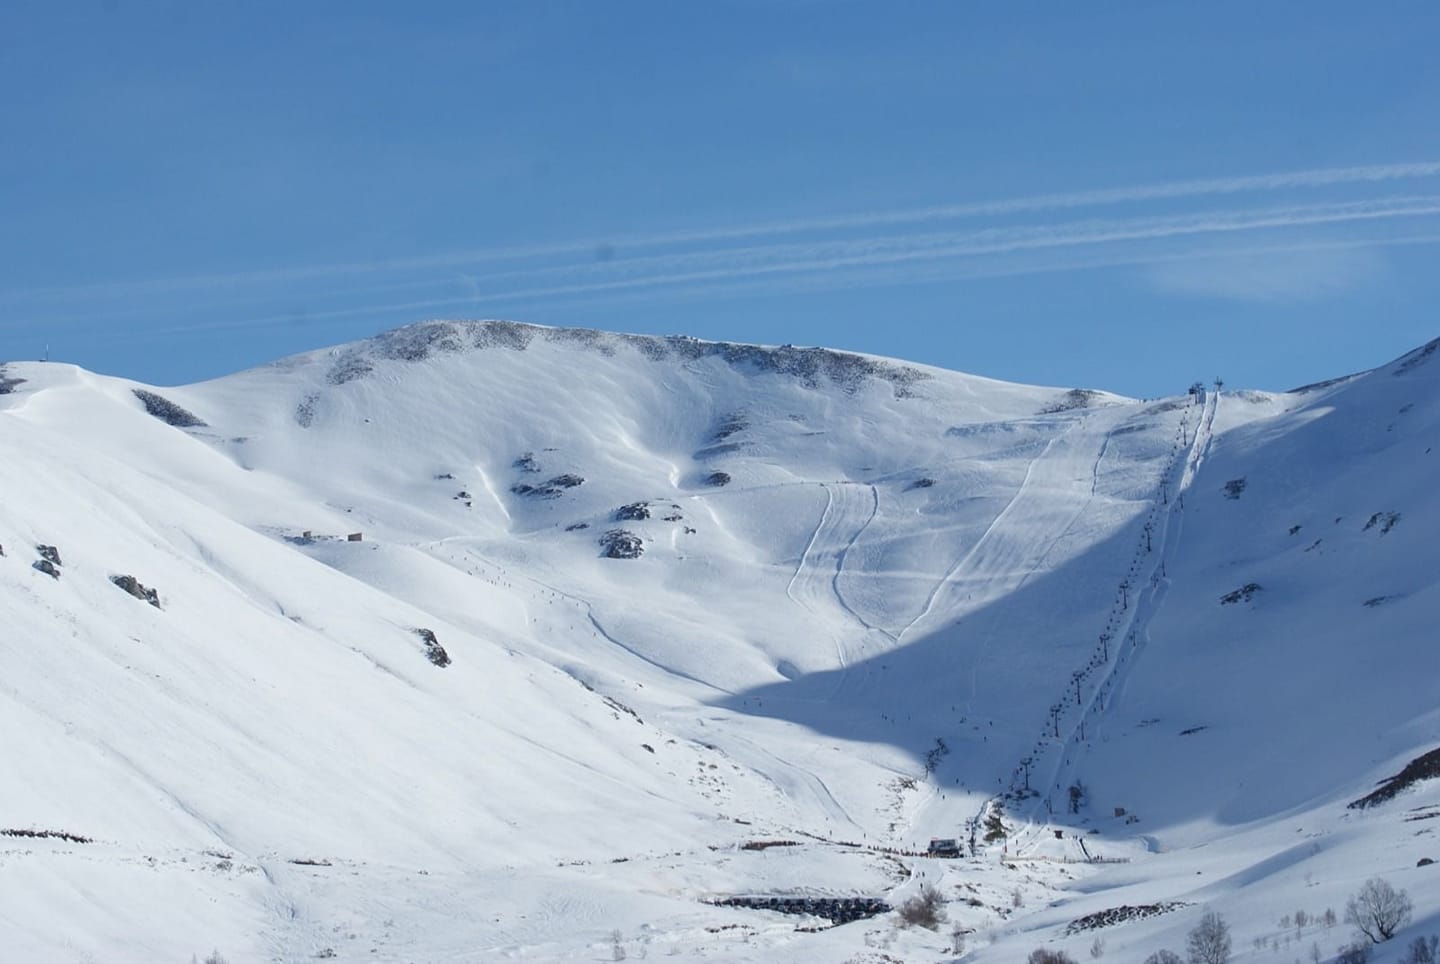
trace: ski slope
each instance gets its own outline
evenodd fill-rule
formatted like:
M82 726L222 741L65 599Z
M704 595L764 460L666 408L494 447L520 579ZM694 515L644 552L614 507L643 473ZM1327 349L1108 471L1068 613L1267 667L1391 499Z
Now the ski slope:
M0 722L0 935L14 960L152 961L220 950L231 962L348 959L411 961L592 960L626 952L723 961L936 960L951 954L950 934L897 928L893 914L810 933L804 918L706 903L737 894L904 898L927 881L941 888L973 962L1016 961L1043 944L1083 956L1098 935L1115 961L1174 947L1207 907L1232 922L1237 960L1271 960L1288 938L1333 955L1345 928L1294 937L1276 922L1297 908L1337 910L1365 878L1382 874L1416 899L1414 934L1440 930L1428 815L1440 790L1427 782L1373 810L1345 806L1440 741L1435 459L1440 433L1440 355L1433 342L1383 368L1294 393L1201 390L1155 400L1028 386L825 349L765 348L490 322L429 322L197 385L155 388L58 364L14 362L0 368L0 660ZM931 836L963 837L999 801L1011 835L957 861L914 856ZM1106 908L1166 901L1185 906L1116 927L1066 934L1069 922ZM602 538L615 529L641 540L639 558L607 558ZM157 609L113 584L127 574L160 594ZM40 545L58 550L56 577L37 569ZM136 388L174 405L150 413Z

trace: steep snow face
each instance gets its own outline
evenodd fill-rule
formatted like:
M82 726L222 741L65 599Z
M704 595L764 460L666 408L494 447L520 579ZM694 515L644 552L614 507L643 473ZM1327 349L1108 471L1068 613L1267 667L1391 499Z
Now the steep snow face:
M1440 568L1432 462L1440 421L1436 342L1379 370L1290 395L1207 391L1142 402L1094 391L1028 387L827 349L763 348L489 322L431 322L199 385L157 389L53 364L0 368L0 633L3 772L24 775L0 788L0 829L79 836L0 836L0 934L22 959L152 960L221 948L235 959L298 959L326 953L382 959L592 959L618 927L632 947L733 960L837 959L884 941L893 957L933 959L946 940L859 925L797 936L787 918L701 904L729 893L783 892L904 897L923 877L942 885L952 906L978 960L1013 960L1062 935L1065 922L1105 907L1163 900L1216 905L1260 936L1271 908L1303 906L1318 873L1333 904L1368 875L1413 865L1403 810L1431 802L1428 787L1363 814L1343 806L1435 743L1440 680L1432 650ZM982 811L1003 798L1012 837L962 864L903 856L933 835L969 839ZM1178 912L1114 931L1111 952L1140 958L1194 922ZM1056 863L1096 851L1132 858L1125 866ZM158 593L158 608L115 584L126 575ZM1012 908L1014 888L1050 910ZM1440 899L1440 886L1416 877L1413 892ZM783 837L792 847L736 849ZM189 923L159 929L177 907Z

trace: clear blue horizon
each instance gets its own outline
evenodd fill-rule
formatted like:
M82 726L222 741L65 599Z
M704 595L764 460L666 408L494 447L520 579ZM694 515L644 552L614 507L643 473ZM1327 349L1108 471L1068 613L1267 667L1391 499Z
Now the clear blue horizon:
M200 380L428 318L491 318L746 342L828 345L1022 382L1159 396L1220 375L1230 386L1281 389L1380 364L1434 337L1440 207L1440 75L1432 67L1440 8L1404 0L1374 9L1340 2L1062 5L876 4L838 0L479 4L97 2L59 5L21 0L0 11L5 231L0 232L0 358L50 358L162 385Z

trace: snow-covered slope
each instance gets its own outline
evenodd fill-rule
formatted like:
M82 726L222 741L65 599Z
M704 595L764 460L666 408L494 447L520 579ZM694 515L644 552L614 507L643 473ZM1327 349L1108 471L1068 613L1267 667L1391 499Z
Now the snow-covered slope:
M1271 960L1285 913L1337 908L1366 877L1382 874L1416 898L1416 933L1439 929L1436 874L1422 867L1440 788L1424 783L1380 807L1345 807L1440 741L1436 447L1440 434L1440 353L1435 342L1381 369L1291 394L1195 390L1148 402L1071 389L1029 387L826 349L761 348L489 322L431 322L195 386L157 389L56 364L12 363L0 370L0 723L0 832L0 884L0 940L18 960L152 961L219 949L231 960L586 960L623 950L722 960L937 960L950 936L893 928L893 915L806 934L804 918L706 904L722 896L775 893L904 898L926 881L939 885L976 961L1014 961L1046 942L1080 956L1099 932L1117 961L1178 945L1205 907L1232 920L1238 960ZM912 855L932 836L967 838L999 800L1011 835L957 862ZM1064 936L1065 924L1101 909L1165 901L1188 905L1137 923ZM123 575L159 592L157 609L114 584ZM1330 954L1345 936L1339 927L1300 936Z

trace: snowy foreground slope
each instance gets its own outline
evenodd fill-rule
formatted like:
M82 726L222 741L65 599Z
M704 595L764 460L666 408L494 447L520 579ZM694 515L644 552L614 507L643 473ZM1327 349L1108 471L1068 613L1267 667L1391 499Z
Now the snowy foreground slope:
M1373 960L1398 961L1402 943L1440 927L1440 847L1440 781L1422 781L1372 808L1346 807L1440 742L1440 451L1440 341L1374 371L1288 394L1204 390L1144 402L1088 391L1027 387L861 355L486 323L427 323L191 387L153 388L57 364L9 363L0 372L0 961L184 961L217 948L229 961L607 960L625 954L725 961L1021 961L1036 946L1132 962L1183 939L1206 909L1230 921L1237 961L1330 958L1350 934L1343 924L1280 927L1297 910L1320 916L1376 875L1410 892L1415 922ZM939 933L898 927L893 912L847 924L711 903L730 896L878 897L897 905L928 882L942 890L950 920ZM916 856L934 836L976 842L961 860ZM1154 907L1098 930L1074 923L1103 910ZM125 575L158 592L157 608L114 583ZM1009 837L984 842L999 806Z

